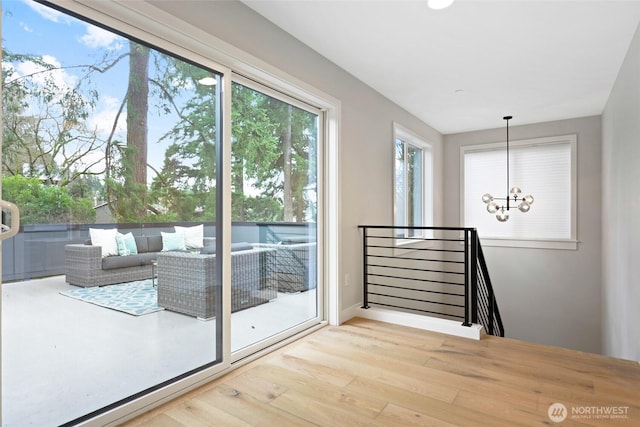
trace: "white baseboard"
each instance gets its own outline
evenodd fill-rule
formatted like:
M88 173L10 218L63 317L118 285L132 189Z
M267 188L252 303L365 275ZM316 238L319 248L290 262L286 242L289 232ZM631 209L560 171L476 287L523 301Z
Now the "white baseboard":
M479 340L484 333L483 325L473 324L470 327L462 326L460 321L455 321L421 315L371 307L367 309L360 308L362 304L357 304L342 311L341 318L344 322L354 317L358 317L390 323L457 336L472 339Z

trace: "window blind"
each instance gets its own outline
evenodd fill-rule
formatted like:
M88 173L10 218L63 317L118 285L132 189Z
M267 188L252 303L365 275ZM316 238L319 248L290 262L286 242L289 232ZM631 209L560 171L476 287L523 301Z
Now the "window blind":
M489 214L486 209L486 204L481 201L482 195L488 192L495 197L506 197L508 193L506 171L506 149L478 150L464 152L464 180L463 184L464 226L477 228L480 237L490 238L541 239L572 239L572 158L571 142L555 142L549 143L519 146L510 146L510 178L509 187L519 186L525 195L530 194L535 198L529 213L521 213L514 202L510 204L509 220L503 224L497 221L495 215ZM495 201L501 205L507 201Z

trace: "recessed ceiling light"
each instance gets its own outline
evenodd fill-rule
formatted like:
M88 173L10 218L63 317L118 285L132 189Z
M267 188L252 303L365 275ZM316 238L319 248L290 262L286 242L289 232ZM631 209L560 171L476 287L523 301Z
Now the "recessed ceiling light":
M198 79L198 83L205 86L212 86L217 84L217 82L215 78L213 77L205 77L199 80Z
M428 0L428 6L432 9L437 10L444 9L450 6L454 1L455 0Z

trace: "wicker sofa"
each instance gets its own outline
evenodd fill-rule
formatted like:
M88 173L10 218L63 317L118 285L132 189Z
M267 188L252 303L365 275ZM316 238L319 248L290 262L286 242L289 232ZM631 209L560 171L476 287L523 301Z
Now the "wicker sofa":
M216 254L196 254L181 252L163 252L158 255L157 263L158 275L158 305L166 309L193 316L205 320L216 317L216 303L220 288L215 286L216 280ZM276 270L276 250L267 248L255 248L231 252L231 311L234 312L265 303L277 298Z
M66 281L70 284L83 287L91 287L108 285L152 278L154 272L152 262L156 260L163 247L162 236L134 236L136 243L138 254L123 256L111 256L103 258L101 246L91 245L89 241L84 244L71 244L65 245L65 267ZM214 245L215 238L204 238L204 245Z

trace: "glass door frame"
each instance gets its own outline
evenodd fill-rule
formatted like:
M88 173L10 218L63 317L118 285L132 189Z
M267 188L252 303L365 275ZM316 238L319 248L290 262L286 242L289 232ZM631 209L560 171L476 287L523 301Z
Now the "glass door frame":
M316 154L317 167L316 165L317 196L316 209L317 207L316 226L317 257L313 262L317 262L316 315L299 324L278 333L264 340L231 353L231 364L236 363L255 353L259 352L300 333L322 323L326 318L325 305L326 295L323 276L323 241L325 212L324 207L324 157L325 113L322 109L309 104L259 82L232 71L231 80L246 87L287 103L318 116L318 129ZM232 158L229 154L229 164ZM231 192L229 185L229 193Z

